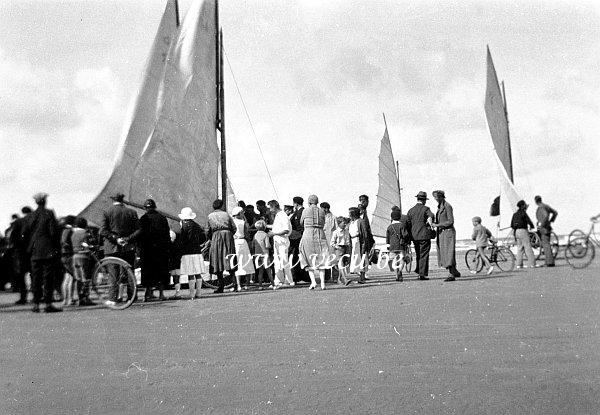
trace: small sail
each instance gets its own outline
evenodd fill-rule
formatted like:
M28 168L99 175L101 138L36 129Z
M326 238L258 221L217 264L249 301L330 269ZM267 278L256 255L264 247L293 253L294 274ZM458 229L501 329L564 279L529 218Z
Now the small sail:
M376 206L373 214L371 226L372 232L374 236L385 237L387 228L391 222L390 215L393 206L398 206L401 210L401 205L400 188L396 166L388 133L387 125L381 143L379 158L379 184L376 201Z
M227 207L230 212L233 207L234 207L238 205L238 201L235 195L235 193L230 181L228 177L227 179Z
M195 0L190 7L176 37L171 43L167 56L163 79L157 92L157 116L155 120L147 119L142 128L147 132L143 141L143 145L129 163L133 167L124 174L119 172L119 187L110 189L122 191L128 201L141 204L147 198L154 198L160 210L173 214L188 205L203 219L212 209L212 203L218 193L218 166L220 156L216 138L216 116L217 110L216 81L216 41L215 0ZM106 203L98 208L107 208Z
M151 133L158 116L158 100L165 71L168 53L171 44L177 33L177 21L176 0L168 0L148 58L142 78L142 82L135 100L130 108L112 174L101 192L80 214L99 226L102 217L102 213L111 203L110 197L117 192L121 192L129 198L129 185L131 176L141 154L147 138Z
M499 210L500 217L498 222L499 227L507 226L511 218L511 212L516 211L516 203L521 199L514 185L513 169L507 113L504 98L500 88L489 48L488 46L487 53L487 79L485 103L485 108L486 118L493 144L496 158L500 175L501 189L501 195L497 205Z

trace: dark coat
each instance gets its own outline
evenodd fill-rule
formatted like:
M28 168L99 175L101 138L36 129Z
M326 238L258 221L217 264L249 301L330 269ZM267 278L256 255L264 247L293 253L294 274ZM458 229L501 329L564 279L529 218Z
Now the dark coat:
M304 207L301 207L293 213L290 217L290 222L292 227L292 231L290 235L288 239L297 240L301 239L304 229L303 225L301 221L302 214L304 210Z
M149 210L139 219L140 227L140 231L136 239L139 243L140 250L141 270L142 285L149 287L161 283L168 283L170 263L169 265L171 243L169 226L166 218L155 210Z
M365 241L365 245L367 250L367 254L375 244L375 241L371 231L370 222L367 215L366 210L361 211L361 221L363 225L365 234L366 234Z
M182 223L181 232L176 241L177 248L180 255L184 255L201 254L201 245L205 243L207 239L207 237L203 229L199 224L192 220L184 220Z
M437 234L437 239L438 261L440 267L449 268L447 267L456 266L456 257L455 253L456 237L456 233L453 224L454 224L453 209L451 205L445 201L440 204L436 213L436 223L440 226L436 228Z
M53 211L49 210L44 207L39 207L34 212L29 215L22 233L24 240L28 241L27 251L32 260L45 259L49 259L57 257L60 251L59 243L60 239L59 229L57 221Z
M121 204L115 204L104 212L100 233L104 240L104 254L110 254L125 251L129 251L135 248L133 244L129 244L124 247L120 247L117 243L117 239L122 237L134 240L138 237L140 226L137 214L134 210L127 207Z
M405 250L410 243L411 239L410 230L410 225L409 220L407 215L403 215L398 223L393 223L388 226L386 233L386 243L389 244L389 252L400 251Z
M412 239L416 241L425 240L430 240L428 233L429 226L427 222L428 218L434 219L434 216L429 207L428 207L418 202L415 206L410 209L407 213L408 219L410 222L410 231Z

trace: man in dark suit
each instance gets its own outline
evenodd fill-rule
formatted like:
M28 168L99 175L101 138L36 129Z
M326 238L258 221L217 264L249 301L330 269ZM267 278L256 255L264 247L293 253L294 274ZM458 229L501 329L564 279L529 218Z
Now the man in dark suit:
M299 247L304 229L300 220L304 209L303 205L304 199L299 196L293 197L293 205L294 211L290 218L290 222L292 227L292 231L289 236L290 243L289 254L292 258L292 274L294 282L301 281L311 281L307 271L300 266L299 253Z
M415 271L419 276L419 280L428 280L429 262L429 256L431 245L431 241L429 233L431 230L431 226L434 216L430 209L426 206L427 196L427 192L421 191L417 194L417 204L408 211L407 213L411 226L411 235L415 249L416 268Z
M133 209L127 207L123 205L124 195L118 192L115 196L111 197L114 201L113 205L104 213L100 233L104 241L104 252L105 256L111 256L120 258L127 261L133 270L135 259L135 245L133 242L140 232L140 226L137 214ZM109 300L106 302L116 302L118 293L118 282L115 277L111 281L111 288L109 292Z
M31 273L33 297L33 312L40 312L39 305L42 299L42 290L44 291L45 311L49 313L63 311L52 306L53 292L53 279L55 271L55 265L60 253L59 238L60 238L57 220L54 214L51 210L46 209L46 200L48 195L44 193L39 193L33 196L35 201L38 206L36 210L30 214L25 226L23 233L23 238L28 241L27 251L30 255L31 261Z
M359 202L358 207L360 211L360 217L365 229L366 237L364 243L364 249L367 255L367 269L369 263L368 259L370 255L371 250L375 245L375 241L371 231L370 222L367 213L367 208L369 204L369 197L363 194L359 196ZM369 278L365 276L364 279L368 280Z

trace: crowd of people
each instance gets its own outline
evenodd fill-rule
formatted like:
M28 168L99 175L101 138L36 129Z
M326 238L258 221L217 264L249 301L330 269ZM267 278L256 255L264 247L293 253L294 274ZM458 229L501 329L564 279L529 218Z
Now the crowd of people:
M167 219L158 209L154 200L148 199L144 204L145 213L141 217L124 203L124 194L117 193L104 213L100 228L96 234L83 217L67 216L57 220L54 213L46 207L47 193L33 195L38 208L22 207L21 216L15 214L4 238L7 252L4 269L9 273L14 291L21 295L16 304L26 304L28 293L24 277L30 272L33 311L38 313L42 302L47 313L63 310L52 305L53 301L62 301L64 306L76 304L83 306L95 304L90 298L90 280L94 263L89 248L101 243L104 256L119 257L135 269L138 256L145 301L153 301L155 288L159 291L158 300L165 299L164 291L173 279L175 298L182 298L180 276L188 276L189 299L199 298L203 279L215 276L217 283L216 293L224 293L226 276L230 277L233 285L232 291L240 291L252 285L276 290L284 285L292 286L301 281L309 282L309 290L326 289L326 282L348 285L353 282L364 285L370 264L395 272L397 281L402 281L405 264L413 260L419 280L429 280L429 258L432 240L436 240L438 265L448 270L447 283L461 276L456 265L456 235L453 209L442 189L432 193L437 203L436 214L427 206L428 196L424 191L417 192L415 205L403 214L397 206L392 208L386 235L387 250L377 251L367 212L369 201L367 194L359 196L358 205L348 208L348 216L334 216L328 202L319 203L317 195L309 195L306 208L302 196L293 197L291 205L281 206L277 200L257 200L256 208L241 201L227 213L221 199L214 200L213 211L206 218L206 229L201 226L192 208L184 207L178 215L180 221L176 231L171 230ZM521 200L511 222L517 244L517 267L522 267L525 254L528 268L536 266L527 228L535 228L526 211L528 206ZM536 217L547 266L555 266L550 244L551 226L558 213L536 196L537 209ZM475 216L472 236L481 255L493 237ZM118 283L113 276L107 302L109 306L118 300ZM414 247L414 259L409 252L411 243ZM486 262L490 274L494 268Z

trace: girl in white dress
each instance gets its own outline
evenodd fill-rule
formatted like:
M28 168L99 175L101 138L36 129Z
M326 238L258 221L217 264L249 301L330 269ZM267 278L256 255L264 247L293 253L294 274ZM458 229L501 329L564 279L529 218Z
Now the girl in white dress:
M255 270L252 257L247 240L249 237L247 223L243 214L243 208L238 206L232 210L232 214L236 230L234 237L235 250L237 259L236 282L238 291L241 290L240 277L245 275L247 282L254 274ZM247 289L247 285L245 285L243 289Z

